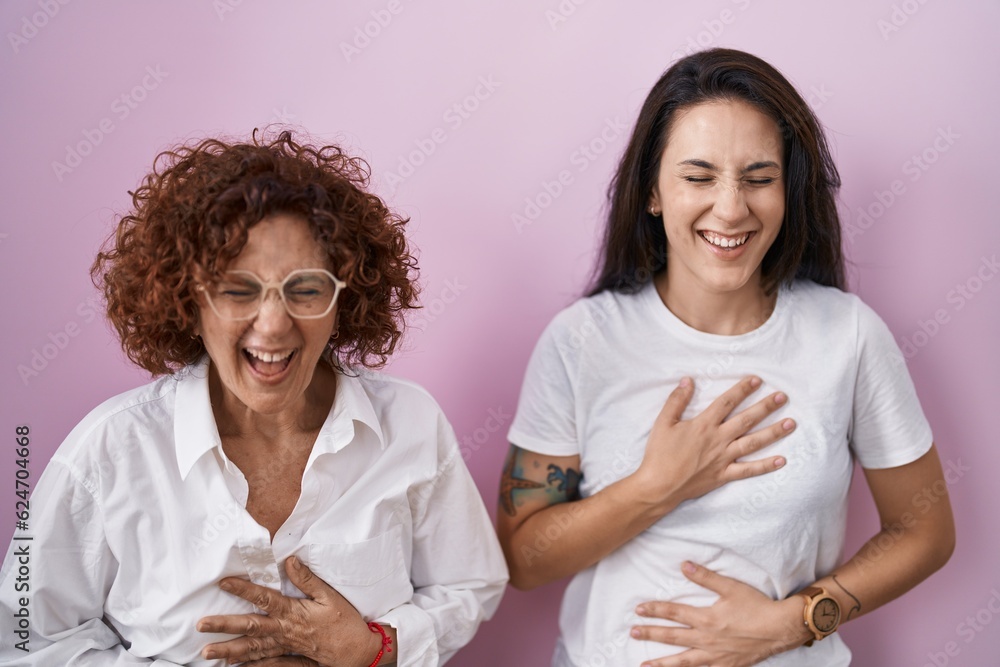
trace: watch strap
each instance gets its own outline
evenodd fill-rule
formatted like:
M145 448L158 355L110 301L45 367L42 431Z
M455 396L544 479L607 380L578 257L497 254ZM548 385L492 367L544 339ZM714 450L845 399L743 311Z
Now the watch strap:
M815 586L811 586L800 591L798 594L805 596L807 600L811 601L815 597L818 595L827 595L825 589Z

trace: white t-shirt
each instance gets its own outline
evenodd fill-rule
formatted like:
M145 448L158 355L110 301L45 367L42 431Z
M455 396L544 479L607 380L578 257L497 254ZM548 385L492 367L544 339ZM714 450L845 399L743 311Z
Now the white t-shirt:
M773 598L782 599L829 573L841 560L854 455L864 468L889 468L912 462L928 451L933 440L899 350L884 322L856 296L805 281L780 289L773 315L759 328L745 335L725 336L704 333L685 325L664 306L652 282L634 295L606 292L579 301L557 315L543 334L531 358L509 440L521 448L552 456L581 456L581 496L588 497L638 468L652 425L670 392L684 375L695 378L695 395L683 418L691 418L742 377L756 373L764 384L740 409L780 389L789 396L788 404L764 421L765 425L790 416L797 421L794 433L746 459L783 455L787 466L767 475L730 483L699 498L689 500L591 568L577 574L566 591L560 617L561 637L553 664L557 667L630 666L685 649L629 638L630 626L650 622L633 614L638 603L655 599L709 607L718 596L688 581L681 572L682 561L690 560L749 584ZM773 657L766 665L831 667L849 665L851 653L837 634L814 644Z
M508 574L491 522L460 453L453 430L434 399L416 384L365 371L358 377L338 375L335 402L317 437L302 478L300 499L274 539L246 510L248 481L224 453L210 403L205 362L107 401L89 414L62 443L32 492L29 530L16 533L0 575L0 664L27 667L65 665L222 667L224 660L203 660L198 653L207 644L231 637L196 632L195 623L204 615L253 613L253 605L218 588L219 579L232 575L298 598L303 594L287 579L283 561L293 554L352 603L365 619L396 627L398 642L393 654L401 667L437 667L471 639L480 622L496 611ZM30 653L17 648L20 596L30 596ZM19 568L18 549L31 548L30 592L15 591Z

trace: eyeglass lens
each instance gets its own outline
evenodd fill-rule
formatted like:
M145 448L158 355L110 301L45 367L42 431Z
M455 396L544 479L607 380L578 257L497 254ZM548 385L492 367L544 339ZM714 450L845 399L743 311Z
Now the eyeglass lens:
M282 284L281 293L289 313L294 316L308 317L321 315L329 309L337 291L335 282L326 273L318 271L298 271L288 276ZM210 298L222 316L237 319L249 318L258 312L262 301L263 287L253 276L240 272L228 272L210 291Z

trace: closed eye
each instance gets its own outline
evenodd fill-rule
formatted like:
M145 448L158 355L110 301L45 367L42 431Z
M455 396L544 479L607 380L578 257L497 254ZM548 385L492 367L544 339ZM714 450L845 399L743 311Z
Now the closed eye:
M220 294L225 297L233 299L245 299L256 298L258 291L242 289L224 289L220 290Z
M320 290L316 289L306 288L297 288L286 293L291 296L301 298L305 298L317 296L320 294Z

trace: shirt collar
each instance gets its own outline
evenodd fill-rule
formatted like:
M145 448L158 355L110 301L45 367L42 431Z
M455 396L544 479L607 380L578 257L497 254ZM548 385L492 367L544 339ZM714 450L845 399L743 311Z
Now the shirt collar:
M181 478L185 479L198 460L214 447L221 447L221 440L211 407L208 377L209 359L206 354L200 361L178 372L174 416L174 433L177 461ZM381 449L385 449L385 439L371 400L359 377L349 376L338 372L336 394L334 404L319 433L308 462L307 467L320 455L337 452L354 440L356 434L355 422L359 422L369 428L377 438Z
M344 374L338 370L336 393L334 404L326 420L319 433L307 464L307 469L318 456L329 453L336 453L354 440L356 435L356 423L360 423L368 427L376 437L382 450L386 448L385 438L372 402L359 377Z
M181 478L185 479L197 460L213 448L222 444L211 407L208 378L209 359L206 354L199 362L178 372L174 414L174 438L178 466Z

